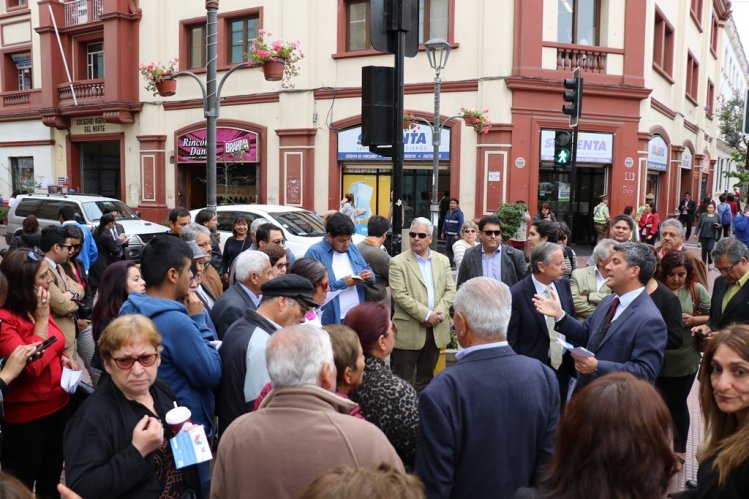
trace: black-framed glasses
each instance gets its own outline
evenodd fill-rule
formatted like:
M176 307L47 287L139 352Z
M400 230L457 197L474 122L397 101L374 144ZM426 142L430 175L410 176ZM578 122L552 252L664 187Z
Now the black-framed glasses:
M500 236L501 234L501 230L483 230L482 233L488 236Z
M137 357L126 357L114 358L112 359L115 363L120 369L125 370L131 369L136 361L144 367L149 367L153 365L159 357L159 353L152 353L148 354L144 354Z
M59 244L59 247L68 249L69 252L74 246L69 244L68 244Z
M727 268L717 268L716 266L716 270L721 274L729 274L738 262L736 262Z
M82 244L75 244L70 247L74 250L78 251L82 248Z
M306 315L311 309L311 307L305 303L300 300L293 298L292 298L298 305L303 315Z
M427 238L429 234L420 232L419 233L415 232L409 232L408 234L410 238L416 238L423 239Z
M282 238L280 239L278 239L271 241L273 244L280 245L286 244L287 240L288 239Z

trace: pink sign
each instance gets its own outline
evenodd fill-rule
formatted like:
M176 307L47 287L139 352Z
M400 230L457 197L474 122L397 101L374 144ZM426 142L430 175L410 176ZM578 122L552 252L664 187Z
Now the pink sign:
M258 161L257 154L257 133L246 130L235 128L217 127L216 152L217 162L248 163L254 163ZM200 129L178 137L177 144L179 163L205 163L207 146L206 129Z

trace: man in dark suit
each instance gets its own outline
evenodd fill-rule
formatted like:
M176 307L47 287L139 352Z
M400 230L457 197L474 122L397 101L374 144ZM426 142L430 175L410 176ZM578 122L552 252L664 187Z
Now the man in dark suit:
M615 371L629 372L649 381L654 381L661 369L667 340L667 328L661 314L643 287L653 275L657 262L654 254L646 245L637 243L624 243L613 246L610 262L606 265L607 284L613 293L602 300L596 310L584 323L580 323L562 309L556 301L537 294L533 300L538 311L555 319L557 331L566 335L567 341L576 346L583 346L594 355L572 353L578 375L575 391L579 390L594 378Z
M479 230L480 244L466 251L458 273L457 287L461 286L464 282L474 277L480 276L489 277L511 286L520 280L528 272L524 254L512 247L502 244L501 223L497 216L486 216L479 221Z
M546 242L536 245L533 250L530 261L532 273L511 287L512 301L512 310L507 335L508 342L516 353L537 359L555 370L559 386L561 400L566 401L570 377L574 372L574 362L558 341L559 334L555 328L554 320L543 315L536 310L533 303L533 298L536 294L557 299L564 312L575 317L575 311L569 281L563 278L565 268L563 248L559 244Z
M419 403L420 426L415 472L424 482L428 498L510 498L518 488L536 483L540 469L551 456L554 433L559 419L560 401L554 372L535 359L516 354L506 341L506 333L511 313L510 292L506 285L486 277L478 277L465 283L457 293L454 320L458 341L464 349L458 353L457 364L441 372L421 393Z
M225 333L234 322L243 316L246 310L256 310L261 298L261 286L271 278L272 268L268 256L259 251L247 250L235 258L237 282L223 293L210 310L210 316L214 323L218 337L222 340Z
M691 234L696 211L696 203L691 197L691 193L686 192L677 209L679 216L678 215L679 220L686 229L686 233L685 237L688 242Z
M749 283L749 249L737 239L723 238L718 241L711 253L716 269L721 273L714 283L711 304L710 318L706 324L692 328L692 333L708 336L732 323L749 324Z

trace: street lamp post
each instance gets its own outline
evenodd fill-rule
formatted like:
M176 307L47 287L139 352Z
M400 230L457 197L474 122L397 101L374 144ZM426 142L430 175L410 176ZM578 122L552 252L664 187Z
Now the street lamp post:
M216 180L217 176L216 139L216 127L220 109L220 101L221 91L226 80L236 70L250 66L250 62L239 63L222 76L217 87L217 21L219 0L206 0L205 5L207 14L206 21L206 55L207 59L206 72L206 84L204 85L200 78L192 72L186 71L181 71L169 76L165 76L164 79L171 79L181 76L189 76L196 80L202 92L204 115L206 123L206 206L215 211L217 204Z
M451 51L451 45L443 39L429 39L424 45L429 64L435 70L434 89L434 120L430 125L432 132L433 160L432 196L430 210L432 225L436 231L439 225L439 151L441 143L441 131L449 121L462 115L453 116L441 123L440 119L441 81L441 72L445 67ZM432 244L435 249L439 233L433 239Z

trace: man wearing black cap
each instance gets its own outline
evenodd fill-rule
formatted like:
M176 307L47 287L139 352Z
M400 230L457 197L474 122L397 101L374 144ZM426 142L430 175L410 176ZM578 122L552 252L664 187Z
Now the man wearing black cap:
M303 323L307 312L318 304L313 300L314 286L307 278L293 274L287 274L267 282L261 286L262 299L256 311L247 309L243 317L234 322L225 333L220 351L223 369L223 373L217 400L217 413L219 417L219 430L221 434L235 418L251 411L255 400L270 379L267 369L265 357L266 346L271 334L280 328Z

